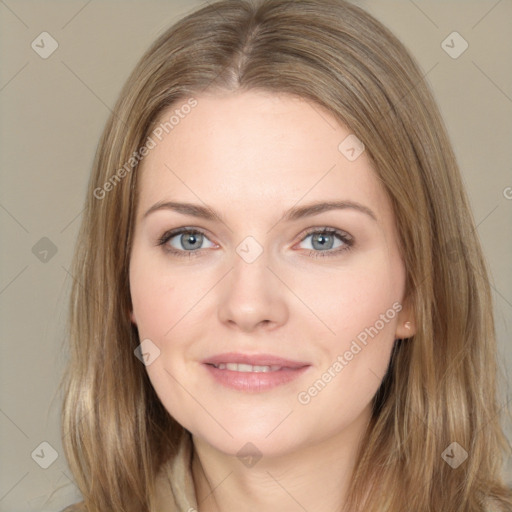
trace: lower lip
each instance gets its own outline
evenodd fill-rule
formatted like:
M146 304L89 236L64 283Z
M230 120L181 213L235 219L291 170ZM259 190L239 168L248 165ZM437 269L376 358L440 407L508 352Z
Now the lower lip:
M210 364L204 364L206 368L216 381L225 386L236 390L248 392L262 392L290 382L297 378L305 372L309 366L306 366L294 369L286 368L271 372L241 372L229 370L221 370Z

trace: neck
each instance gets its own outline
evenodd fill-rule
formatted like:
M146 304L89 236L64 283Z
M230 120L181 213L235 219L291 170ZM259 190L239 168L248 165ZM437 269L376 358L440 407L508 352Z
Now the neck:
M359 418L344 430L331 437L313 442L308 442L293 452L278 456L266 455L254 464L245 465L235 456L221 452L205 441L193 435L194 451L192 469L199 512L226 512L234 510L238 512L247 512L251 511L268 512L279 510L283 512L301 512L308 511L323 512L344 511L346 497L360 444L370 417L370 411L366 410Z

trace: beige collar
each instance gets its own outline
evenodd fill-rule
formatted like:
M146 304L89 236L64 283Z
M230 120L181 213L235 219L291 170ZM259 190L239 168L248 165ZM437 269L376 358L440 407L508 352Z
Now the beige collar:
M192 462L193 446L191 434L183 428L183 433L181 439L177 455L163 465L156 479L156 506L153 512L197 512L197 505L194 484L192 476Z

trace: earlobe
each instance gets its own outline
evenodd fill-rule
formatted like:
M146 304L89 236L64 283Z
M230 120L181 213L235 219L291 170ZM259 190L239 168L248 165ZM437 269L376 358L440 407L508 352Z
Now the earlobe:
M404 339L412 337L416 332L416 327L413 315L412 307L408 301L406 301L405 307L401 310L397 317L397 322L396 326L395 339Z
M397 324L395 335L395 339L403 339L412 337L416 333L414 325L412 321L402 321Z
M135 325L135 326L137 325L134 313L132 312L134 311L130 311L130 316L129 314L131 322L131 323Z

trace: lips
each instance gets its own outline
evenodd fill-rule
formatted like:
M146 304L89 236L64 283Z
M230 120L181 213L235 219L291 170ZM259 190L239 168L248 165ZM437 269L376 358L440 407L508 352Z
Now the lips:
M235 390L255 393L265 391L290 382L298 377L311 366L309 363L287 359L271 355L261 354L256 355L233 353L227 353L208 358L201 362L214 381L224 386Z
M310 368L312 364L267 354L242 354L234 352L219 354L204 360L202 365L215 382L233 390L249 393L261 393L291 383Z
M266 367L272 369L269 371L275 371L281 369L298 369L309 365L309 363L286 359L276 356L264 354L257 354L253 355L236 353L224 353L208 358L203 361L204 364L209 364L218 367L223 365L223 369L238 371L237 370L233 365L238 365L240 371L248 371L247 366L255 368L262 367Z

